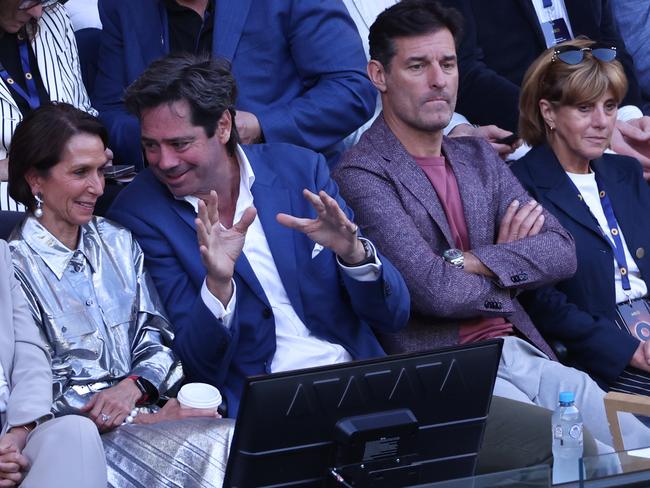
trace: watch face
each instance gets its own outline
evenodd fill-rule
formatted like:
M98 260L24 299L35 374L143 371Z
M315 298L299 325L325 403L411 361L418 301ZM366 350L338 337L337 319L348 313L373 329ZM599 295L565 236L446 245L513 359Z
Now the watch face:
M443 259L451 265L462 269L464 266L464 256L461 250L457 249L448 249L443 254Z
M447 249L443 254L444 259L448 261L455 260L462 257L463 255L462 251L458 249Z

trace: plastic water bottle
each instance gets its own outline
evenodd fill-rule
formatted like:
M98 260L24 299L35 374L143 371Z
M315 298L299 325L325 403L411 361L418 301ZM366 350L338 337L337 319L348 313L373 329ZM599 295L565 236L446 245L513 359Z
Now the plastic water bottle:
M552 437L553 467L553 484L563 483L578 480L579 476L579 461L583 454L583 423L581 414L574 404L574 392L561 392L559 396L559 405L552 415Z

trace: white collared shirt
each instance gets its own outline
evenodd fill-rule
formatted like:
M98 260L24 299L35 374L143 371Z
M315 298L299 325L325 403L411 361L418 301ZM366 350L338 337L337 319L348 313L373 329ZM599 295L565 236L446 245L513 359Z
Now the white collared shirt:
M314 336L300 319L290 301L279 274L259 218L257 216L247 231L243 251L262 287L272 309L275 322L276 342L276 350L270 366L270 372L276 372L338 363L353 360L347 350L341 346ZM255 179L253 170L243 150L238 145L236 153L240 169L240 187L233 222L238 222L247 208L255 205L251 189ZM236 287L233 279L233 294L226 307L209 291L204 279L201 291L202 300L215 317L223 321L224 326L229 327L231 323L236 304ZM345 266L339 261L341 268L353 278L360 281L373 281L378 279L381 273L381 262L377 256L376 262L362 266L351 268ZM189 202L198 213L198 197L187 196L182 199ZM316 243L312 253L312 259L324 248Z

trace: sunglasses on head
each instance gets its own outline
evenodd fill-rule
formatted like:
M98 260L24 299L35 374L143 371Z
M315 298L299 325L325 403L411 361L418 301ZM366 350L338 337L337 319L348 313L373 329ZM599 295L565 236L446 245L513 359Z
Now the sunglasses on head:
M18 10L27 10L32 8L38 5L42 5L43 7L47 7L57 3L58 0L21 0L18 5Z
M585 59L585 55L588 51L595 58L604 62L611 62L615 60L617 55L616 47L604 45L594 45L590 47L564 46L559 47L553 52L552 61L558 59L563 62L570 65L577 65Z

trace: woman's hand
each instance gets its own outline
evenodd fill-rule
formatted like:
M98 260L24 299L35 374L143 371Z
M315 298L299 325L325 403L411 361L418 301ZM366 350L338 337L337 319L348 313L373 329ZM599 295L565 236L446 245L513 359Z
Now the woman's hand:
M630 364L632 366L643 371L650 372L650 341L641 341L631 359Z
M194 417L202 417L221 418L221 416L215 409L181 408L180 404L177 399L174 398L167 401L167 402L157 413L149 414L140 414L134 418L134 423L139 424L152 424L165 421L179 420Z
M13 429L0 438L0 487L11 487L18 486L22 481L25 471L29 468L29 463L26 457L22 453L26 443L27 431L22 429L14 431Z
M86 413L96 424L100 432L107 432L122 424L142 395L140 391L133 380L126 378L113 387L101 391L95 394L85 406L80 409L81 412Z

